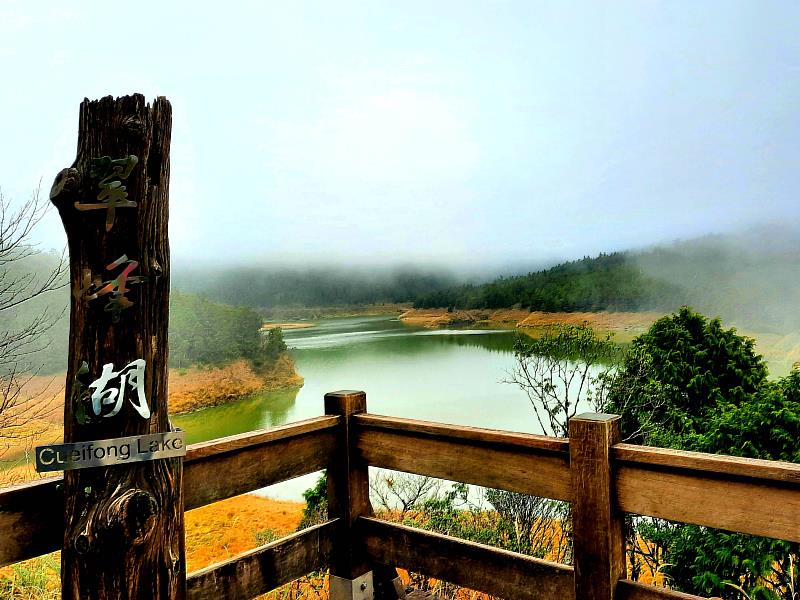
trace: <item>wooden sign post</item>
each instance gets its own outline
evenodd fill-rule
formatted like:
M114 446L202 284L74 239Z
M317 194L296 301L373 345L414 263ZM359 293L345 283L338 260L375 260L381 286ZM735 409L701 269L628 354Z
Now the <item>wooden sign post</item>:
M115 99L111 97L81 103L77 157L71 168L61 170L49 195L59 212L68 238L71 282L70 337L64 413L65 444L148 435L149 441L171 431L167 408L167 384L169 284L168 200L171 106L165 98L159 98L150 106L140 94ZM65 472L65 534L62 555L62 600L182 600L185 596L185 567L181 457L158 459L73 470ZM116 446L105 444L73 445L105 464L98 454Z

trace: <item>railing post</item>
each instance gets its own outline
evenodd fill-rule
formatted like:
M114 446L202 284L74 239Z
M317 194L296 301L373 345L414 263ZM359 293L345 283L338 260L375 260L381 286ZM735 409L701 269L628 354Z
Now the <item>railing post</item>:
M325 394L325 415L341 415L342 421L337 450L328 472L329 508L329 518L341 518L342 524L335 536L330 568L330 600L374 600L373 575L362 545L358 540L354 530L355 520L360 516L370 515L368 468L363 462L359 461L352 450L353 441L351 417L356 414L366 412L366 394L361 391L340 391Z
M575 598L582 600L613 600L618 580L625 577L625 545L623 516L616 507L610 458L610 447L620 440L619 415L584 413L569 420L570 464L573 493L572 513Z

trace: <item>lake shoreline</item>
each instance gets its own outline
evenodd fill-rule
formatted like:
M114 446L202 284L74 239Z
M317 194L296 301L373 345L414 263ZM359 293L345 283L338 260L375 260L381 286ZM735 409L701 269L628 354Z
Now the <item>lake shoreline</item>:
M411 303L383 303L377 304L334 305L309 307L274 307L260 311L265 320L265 324L281 322L300 323L325 319L336 318L361 317L392 315L399 315L412 308Z
M168 401L170 414L184 414L239 400L253 394L302 387L304 379L297 371L295 362L288 353L282 353L274 364L264 369L256 369L248 361L240 360L220 367L180 369L170 369L169 378L169 394Z
M624 342L646 331L663 314L654 312L555 312L533 311L522 309L469 309L448 311L448 309L411 309L398 316L402 322L409 325L430 328L472 327L477 328L494 328L518 330L535 336L537 331L552 325L562 324L577 325L586 323L598 331L612 333Z

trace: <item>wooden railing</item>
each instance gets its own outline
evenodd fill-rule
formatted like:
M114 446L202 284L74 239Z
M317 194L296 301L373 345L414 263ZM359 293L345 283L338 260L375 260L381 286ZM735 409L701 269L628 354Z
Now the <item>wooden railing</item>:
M569 439L440 424L367 414L364 395L359 392L338 392L325 396L327 416L190 446L184 462L185 509L191 509L315 471L328 469L330 520L187 576L188 599L252 598L320 568L330 567L333 577L347 582L380 564L405 568L507 599L675 599L696 597L626 580L622 518L625 512L800 542L800 465L635 446L619 442L618 418L608 415L584 415L571 420ZM487 546L375 519L368 503L367 466L379 467L572 502L575 568ZM59 477L0 490L0 567L60 549L63 543L63 495Z

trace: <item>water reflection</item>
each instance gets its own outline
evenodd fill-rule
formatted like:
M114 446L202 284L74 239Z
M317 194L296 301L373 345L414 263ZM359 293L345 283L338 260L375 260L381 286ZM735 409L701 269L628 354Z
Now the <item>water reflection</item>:
M172 423L186 432L186 439L189 444L250 431L256 429L267 428L286 423L295 404L299 389L289 389L255 394L234 402L189 413L171 416Z
M478 330L429 329L407 326L397 319L388 319L384 317L364 317L360 318L335 319L324 321L312 328L284 331L285 341L292 350L299 351L331 349L343 347L350 349L363 344L369 344L368 351L379 353L389 351L402 353L423 351L439 346L453 345L477 347L494 352L511 352L513 348L514 332L507 330L482 329Z

